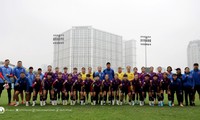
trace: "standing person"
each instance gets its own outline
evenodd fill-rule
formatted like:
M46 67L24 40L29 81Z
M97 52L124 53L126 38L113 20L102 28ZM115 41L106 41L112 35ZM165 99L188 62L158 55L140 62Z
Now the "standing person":
M52 66L50 65L48 65L47 68L47 70L44 75L44 79L48 78L47 77L47 74L50 73L52 74L52 78L53 76Z
M85 67L82 67L81 69L81 73L80 73L82 78L80 78L84 81L86 78L86 71Z
M62 76L62 72L58 72L58 76L54 81L52 85L54 92L54 100L52 101L52 105L56 105L60 103L60 93L62 98L62 103L64 103L63 105L65 105L64 101L64 94L62 93L64 80Z
M56 67L55 69L55 73L53 74L53 78L55 81L58 77L58 73L60 72L59 67Z
M131 72L131 66L128 66L126 67L127 71L125 74L128 76L128 80L131 81L134 79L134 74L135 73Z
M146 68L145 67L141 67L141 72L139 77L141 81L142 80L143 81L146 74Z
M154 67L152 65L150 68L150 73L149 71L150 76L150 80L152 80L154 75L156 74L154 71Z
M17 67L14 68L13 71L15 81L16 83L16 79L17 81L20 77L20 73L23 72L24 72L25 76L27 76L26 70L25 69L22 65L22 61L18 61L17 63ZM19 91L21 92L20 95L22 102L23 105L24 103L24 95L23 91ZM13 101L15 101L15 97L13 95ZM15 89L14 87L14 91L15 93Z
M160 104L162 103L159 101L161 101L160 97L161 99L160 94L160 84L159 79L157 74L155 74L151 77L153 77L151 81L150 79L150 93L151 91L150 101L150 103L151 101L150 106L154 106L156 101L156 97L158 101L158 106L164 106Z
M30 85L29 90L29 97L28 101L29 103L31 99L31 95L33 91L32 84L35 79L35 74L33 72L33 67L29 67L29 72L27 73L27 77L29 81Z
M43 80L43 98L44 102L43 100L43 106L47 105L46 104L46 99L47 101L48 92L50 95L50 99L51 101L54 100L54 91L52 86L54 81L53 80L52 76L54 75L50 72L49 72L45 75L47 75L46 79ZM53 101L52 104L54 104Z
M122 67L118 67L118 73L117 71L118 77L118 79L122 81L123 80L123 76L124 74L122 70Z
M32 85L33 91L33 102L32 106L35 106L37 98L38 93L40 96L40 106L43 106L43 102L42 89L42 81L40 77L40 74L36 74L35 77L35 78Z
M43 80L44 78L44 74L42 73L42 69L40 68L38 68L37 74L41 75L40 76L40 80Z
M159 81L163 79L162 67L160 65L157 69L158 73L157 71L158 78L159 76Z
M71 105L74 105L75 104L73 92L73 86L74 82L73 79L72 74L69 74L68 77L67 81L66 79L65 82L63 84L64 89L63 92L65 95L65 104L66 106L68 104L69 96L70 98Z
M62 75L64 80L66 80L68 77L68 68L66 67L63 68L64 71Z
M193 71L192 69L191 73L195 82L194 95L195 96L196 91L197 91L199 95L199 100L200 98L200 75L199 64L198 63L194 63L193 67ZM194 98L195 100L195 97ZM194 103L194 105L195 105L195 104Z
M102 67L100 66L98 66L97 69L98 71L94 73L94 76L93 77L99 76L100 80L103 81L104 77L104 75L102 71Z
M9 59L6 59L4 63L4 64L5 65L0 68L1 70L2 77L0 78L1 84L2 85L6 84L10 85L7 87L8 101L8 105L11 105L11 91L12 87L11 86L12 82L11 78L13 77L13 71L11 67L9 67L10 62ZM2 87L4 86L0 87L0 89L4 89Z
M72 77L73 81L76 81L78 78L78 70L75 66L75 68L73 68Z
M85 104L87 104L89 100L89 94L91 98L91 103L93 106L93 95L91 90L93 82L93 81L90 76L90 74L88 74L86 75L86 79L87 80L83 81L82 93L83 91L83 97L84 103L83 104L87 103Z
M138 74L135 74L134 78L131 82L132 90L132 105L134 106L136 102L138 105L139 92L140 88L140 82ZM136 101L135 100L136 97Z
M74 98L77 103L79 101L77 100L81 101L81 106L83 103L84 102L80 100L82 100L83 96L81 89L83 85L83 82L81 74L78 74L78 80L75 81L73 85L73 89L74 95L75 98ZM79 95L79 98L78 97Z
M161 88L160 92L161 96L160 94L161 98L161 102L160 100L161 104L161 106L164 106L164 101L163 103L164 99L164 94L165 92L168 96L168 104L171 108L172 101L171 103L171 96L170 87L171 81L168 77L168 76L167 72L164 72L163 75L163 77L160 81L160 90Z
M182 82L183 80L183 85L185 92L185 105L188 106L188 96L189 94L189 98L190 106L194 106L194 100L193 102L194 94L193 94L195 82L191 73L189 67L186 67L185 69L185 73L183 74L183 78Z
M109 75L107 74L106 73L105 78L102 83L102 88L103 86L102 90L104 98L104 99L105 100L101 101L101 105L106 105L107 98L108 96L109 100L108 103L111 104L111 87L110 89L111 85L111 80L109 79Z
M106 67L108 68L104 69L103 74L104 72L104 78L105 80L105 75L108 74L110 80L113 80L114 76L114 71L115 70L111 69L111 63L109 62L107 62Z
M170 106L174 106L174 94L176 93L178 103L182 108L183 106L183 101L181 97L182 97L182 85L181 81L177 76L177 74L173 74L172 77L171 83L170 86L172 101L172 105Z
M29 92L30 82L23 71L22 73L21 71L20 76L17 80L15 84L16 88L16 90L14 94L15 94L16 101L16 105L14 106L18 106L19 104L19 96L18 98L19 93L23 93L23 90L26 94L25 98L26 96L26 106L29 106L29 101L28 103L29 97Z
M173 75L172 71L172 67L170 66L168 66L167 69L168 78L171 80L172 80L172 75Z
M183 76L181 72L181 69L179 68L177 68L176 71L177 76L180 81L181 81L182 89L182 94L180 96L180 101L183 101L184 92L183 81ZM180 106L180 103L179 104Z
M151 100L152 94L149 89L150 87L150 75L148 74L147 73L144 77L143 84L142 88L143 86L143 97L145 101L146 98L148 93L149 102L149 105L151 105L151 102L152 98Z
M4 78L2 74L2 70L0 66L0 97L1 99L1 95L4 88L4 84L6 84L5 78Z
M116 72L113 81L112 79L111 86L111 93L112 99L111 97L112 101L112 105L114 105L115 104L115 100L116 100L116 104L118 105L119 105L119 85L121 84L121 80L118 78L118 74ZM115 97L115 99L113 98Z
M93 91L94 99L93 104L95 105L100 103L101 100L102 102L102 81L101 81L99 76L97 74L94 78L95 82L94 80L93 87ZM100 100L99 98L100 96Z
M133 69L134 76L135 75L137 74L139 78L140 73L139 75L138 70L138 69L139 68L135 67Z
M90 79L93 80L94 73L92 71L92 67L88 67L88 74L90 74Z
M120 104L121 106L125 95L125 101L127 101L127 96L126 98L127 94L129 98L128 102L129 100L129 105L131 105L131 89L130 91L131 87L130 89L131 85L129 79L128 81L128 77L125 73L123 79L121 82L120 86L121 90L120 97Z

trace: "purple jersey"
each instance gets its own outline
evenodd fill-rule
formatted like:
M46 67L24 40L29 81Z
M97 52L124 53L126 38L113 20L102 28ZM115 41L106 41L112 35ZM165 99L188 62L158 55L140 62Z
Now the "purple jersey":
M93 82L93 80L89 79L90 80L87 79L83 81L84 87L86 91L87 91L91 90L91 86Z
M64 79L60 78L62 79L56 79L53 83L53 88L57 91L62 91Z
M72 78L74 81L78 80L78 73L72 73Z
M67 80L68 78L68 73L63 73L62 76L64 80Z
M81 87L83 86L83 80L78 80L76 81L75 81L74 85L74 89L77 91L81 91Z
M153 72L148 73L150 74L150 80L152 80L154 75L157 75L155 74L157 73Z
M45 79L44 82L44 88L45 90L49 90L52 89L52 85L54 81L53 79Z
M139 77L141 81L143 81L146 74L147 73L140 73L140 76Z
M67 92L72 91L72 89L74 82L73 80L65 80L64 84L63 82L64 86L64 87Z
M163 79L163 73L161 72L159 72L157 73L159 81Z
M169 86L171 82L172 81L168 78L164 78L160 81L161 85L161 89L164 90L168 90Z
M120 84L121 84L121 80L117 79L113 79L111 83L112 83L112 88L113 90L117 90Z
M95 81L93 84L94 91L100 91L100 89L102 85L102 81L98 80L99 81Z

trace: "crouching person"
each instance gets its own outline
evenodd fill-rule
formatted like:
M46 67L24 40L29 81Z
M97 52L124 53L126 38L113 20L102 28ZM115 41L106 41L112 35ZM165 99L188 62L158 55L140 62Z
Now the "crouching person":
M29 101L28 103L29 98L28 94L29 96L29 89L30 85L29 81L24 72L21 72L20 74L20 78L17 80L15 84L16 90L14 94L16 99L16 105L14 106L18 106L19 104L19 99L18 95L21 93L23 93L23 90L26 94L26 106L29 106Z
M41 75L37 74L36 75L35 81L34 79L32 86L33 90L33 102L32 106L35 106L37 98L38 93L40 96L40 106L43 106L43 102L42 89L42 79L41 81L40 76Z

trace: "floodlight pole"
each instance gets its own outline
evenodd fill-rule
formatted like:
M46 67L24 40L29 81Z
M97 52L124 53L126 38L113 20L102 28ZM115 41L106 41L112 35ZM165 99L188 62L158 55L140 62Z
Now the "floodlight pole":
M147 67L147 46L151 46L151 36L140 36L141 40L140 38L141 45L144 45L145 47L145 67Z

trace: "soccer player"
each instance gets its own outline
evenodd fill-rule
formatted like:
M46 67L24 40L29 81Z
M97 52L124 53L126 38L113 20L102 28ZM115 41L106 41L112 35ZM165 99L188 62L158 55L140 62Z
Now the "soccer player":
M43 86L42 85L42 81L40 77L40 74L36 74L35 77L35 78L32 85L33 91L33 101L32 106L35 106L37 98L38 93L40 96L40 106L43 106L43 98L42 94L43 96L42 91Z
M2 92L4 88L5 79L2 74L2 69L0 67L0 98L2 93Z
M95 105L99 103L99 99L98 99L100 95L100 101L102 101L102 81L101 81L99 76L97 75L95 75L94 81L95 80L93 84L93 94L94 98L93 105Z
M64 71L62 75L64 80L66 80L68 77L68 68L66 67L63 68Z
M65 80L65 82L63 84L64 88L63 92L65 95L65 105L69 104L68 103L69 97L70 95L70 99L71 105L75 105L75 102L73 92L73 87L74 81L71 73L70 75L69 73L68 78L69 79Z
M114 71L115 70L111 69L111 63L109 62L107 62L106 67L108 68L104 69L103 74L104 72L104 78L105 80L105 75L108 74L110 80L113 80L114 76Z
M176 69L177 78L181 81L182 89L182 94L180 94L180 99L179 97L180 100L179 101L184 101L183 100L184 89L183 84L183 76L181 72L181 69L179 68ZM179 103L180 106L180 102Z
M138 74L135 74L134 78L131 82L132 90L131 92L132 96L132 104L134 107L135 103L136 103L139 103L138 102L138 100L140 88L140 82ZM136 101L137 102L135 102L135 99L136 97Z
M102 68L103 67L99 66L97 68L98 71L94 73L93 77L99 76L100 80L102 81L104 78L104 73L102 72Z
M199 95L199 100L200 98L200 75L199 64L198 63L194 63L193 67L193 71L192 69L191 73L195 82L194 94L194 96L197 91ZM194 103L194 105L195 105L195 104Z
M52 102L54 99L54 93L53 86L52 86L54 81L52 77L53 75L53 73L49 72L45 75L47 75L46 79L43 80L43 98L44 102L43 100L43 106L47 105L46 104L47 96L49 92L50 96L50 99L53 105L53 102Z
M24 72L25 75L27 76L27 74L25 68L22 66L22 61L19 61L17 62L17 67L16 67L13 69L14 79L15 81L14 82L16 82L16 80L18 80L20 78L20 74L21 72ZM22 104L24 104L24 93L23 93L23 90L22 93L20 93L21 99L22 100ZM15 101L15 97L13 96L13 101ZM14 92L15 92L15 88L14 88ZM13 94L14 95L14 94Z
M137 74L139 78L140 73L139 75L138 70L138 69L139 68L135 67L133 69L134 76L135 75Z
M64 80L62 76L62 72L58 72L58 77L54 80L53 84L54 94L54 100L52 101L52 105L57 105L57 102L59 105L59 102L58 102L60 98L60 94L61 92L62 102L63 104L64 102L63 106L64 104L65 106L64 98L64 94L62 93L63 89L63 84Z
M73 85L73 89L74 95L75 99L74 97L75 101L78 101L78 93L79 95L79 100L82 100L83 98L83 94L81 90L82 86L83 86L83 82L81 74L78 74L78 80L75 81ZM81 106L83 103L83 101L81 101Z
M33 72L33 67L29 67L29 72L27 73L27 77L29 81L30 85L29 90L29 97L28 101L30 102L31 98L31 95L33 91L32 84L35 78L35 74Z
M111 83L113 83L111 85L111 89L112 101L112 105L114 105L115 104L115 100L116 100L116 104L118 105L119 105L119 85L121 84L121 80L118 78L118 74L116 72L114 78L115 79L113 79ZM113 98L115 97L115 99Z
M181 100L182 94L182 84L180 79L178 79L177 74L173 74L172 76L172 80L170 81L172 81L170 85L171 94L172 100L172 105L170 106L174 106L174 95L176 92L177 99L180 106L183 107L183 101Z
M172 75L173 75L172 71L172 67L170 66L168 66L167 69L168 78L171 80L172 80Z
M86 78L86 71L85 67L82 67L81 69L81 73L80 73L82 78L80 78L84 81Z
M43 80L44 78L44 74L42 73L42 69L40 68L38 68L37 74L41 75L40 76L40 80Z
M53 78L53 74L52 67L53 66L49 65L47 66L47 70L44 75L44 79L48 78L47 77L47 74L50 73L52 74L52 78Z
M111 84L111 80L109 79L109 75L107 74L106 73L105 78L102 83L102 85L103 99L105 100L101 101L101 105L106 105L107 97L109 97L108 105L109 104L111 104L111 89L110 91Z
M19 96L18 98L19 93L23 93L23 90L26 94L25 98L26 96L26 106L29 106L29 101L28 103L29 97L28 98L29 92L30 82L23 71L22 73L21 71L20 76L17 80L15 84L16 88L15 86L16 90L14 94L15 94L16 101L16 105L14 106L18 106L19 104Z
M152 65L150 68L150 73L149 71L150 76L150 80L152 80L154 75L156 74L154 71L154 67Z
M122 67L118 67L118 73L117 71L118 77L118 79L122 80L123 78L124 72L123 74Z
M134 79L134 74L135 73L131 72L131 66L128 66L126 67L127 71L125 74L128 76L128 80L131 81Z
M149 106L151 103L151 92L149 91L150 83L150 76L151 75L147 74L144 76L143 85L142 83L143 87L142 85L143 89L143 96L145 101L147 95L148 93L149 101Z
M93 80L94 73L92 72L92 68L90 67L88 67L88 74L90 74L90 79Z
M8 98L8 105L11 105L11 91L12 87L11 86L12 82L11 78L13 78L13 71L11 67L9 67L10 62L9 59L6 59L4 63L4 64L5 65L0 68L1 70L2 75L1 79L1 83L4 83L0 85L8 84L7 90ZM4 86L2 86L0 89L3 89L2 87ZM14 99L14 94L13 97Z
M168 77L168 73L166 72L164 72L163 75L163 77L160 81L160 90L161 88L160 93L161 94L160 97L161 97L160 102L161 102L160 105L163 106L164 106L164 101L163 103L164 99L164 94L165 92L168 96L168 104L171 108L172 101L171 103L171 96L170 87L171 81Z
M93 94L91 89L92 87L93 81L90 76L90 74L87 74L86 76L86 80L84 81L83 82L82 90L83 94L83 104L84 106L86 102L87 105L89 98L89 94L91 98L91 103L93 106Z
M193 92L194 90L195 82L189 68L190 67L186 67L185 70L185 74L183 76L183 85L185 93L185 105L188 106L188 96L189 94L189 98L190 106L194 106L194 101L193 100L194 96Z
M146 70L145 67L141 67L141 72L139 78L141 78L139 79L143 81L146 74Z
M128 76L125 74L124 74L122 82L121 80L120 88L121 86L120 100L120 104L121 106L125 95L125 101L127 101L126 97L127 98L126 96L128 95L129 99L129 105L131 105L131 89L130 91L131 87L130 89L131 85L129 79L128 81Z
M78 79L78 69L76 68L77 67L73 68L72 78L74 82L75 81Z
M160 97L161 99L160 94L160 84L159 79L157 74L155 74L152 76L153 78L154 79L150 80L150 90L149 90L151 94L150 94L149 98L150 96L150 101L149 99L150 103L150 106L154 106L154 105L156 101L156 97L158 100L158 106L161 106L161 102L159 101L161 101Z
M53 73L53 78L55 81L58 77L59 69L59 67L55 67L55 73Z
M157 74L159 78L159 81L163 79L162 67L159 66L157 69L158 73Z

